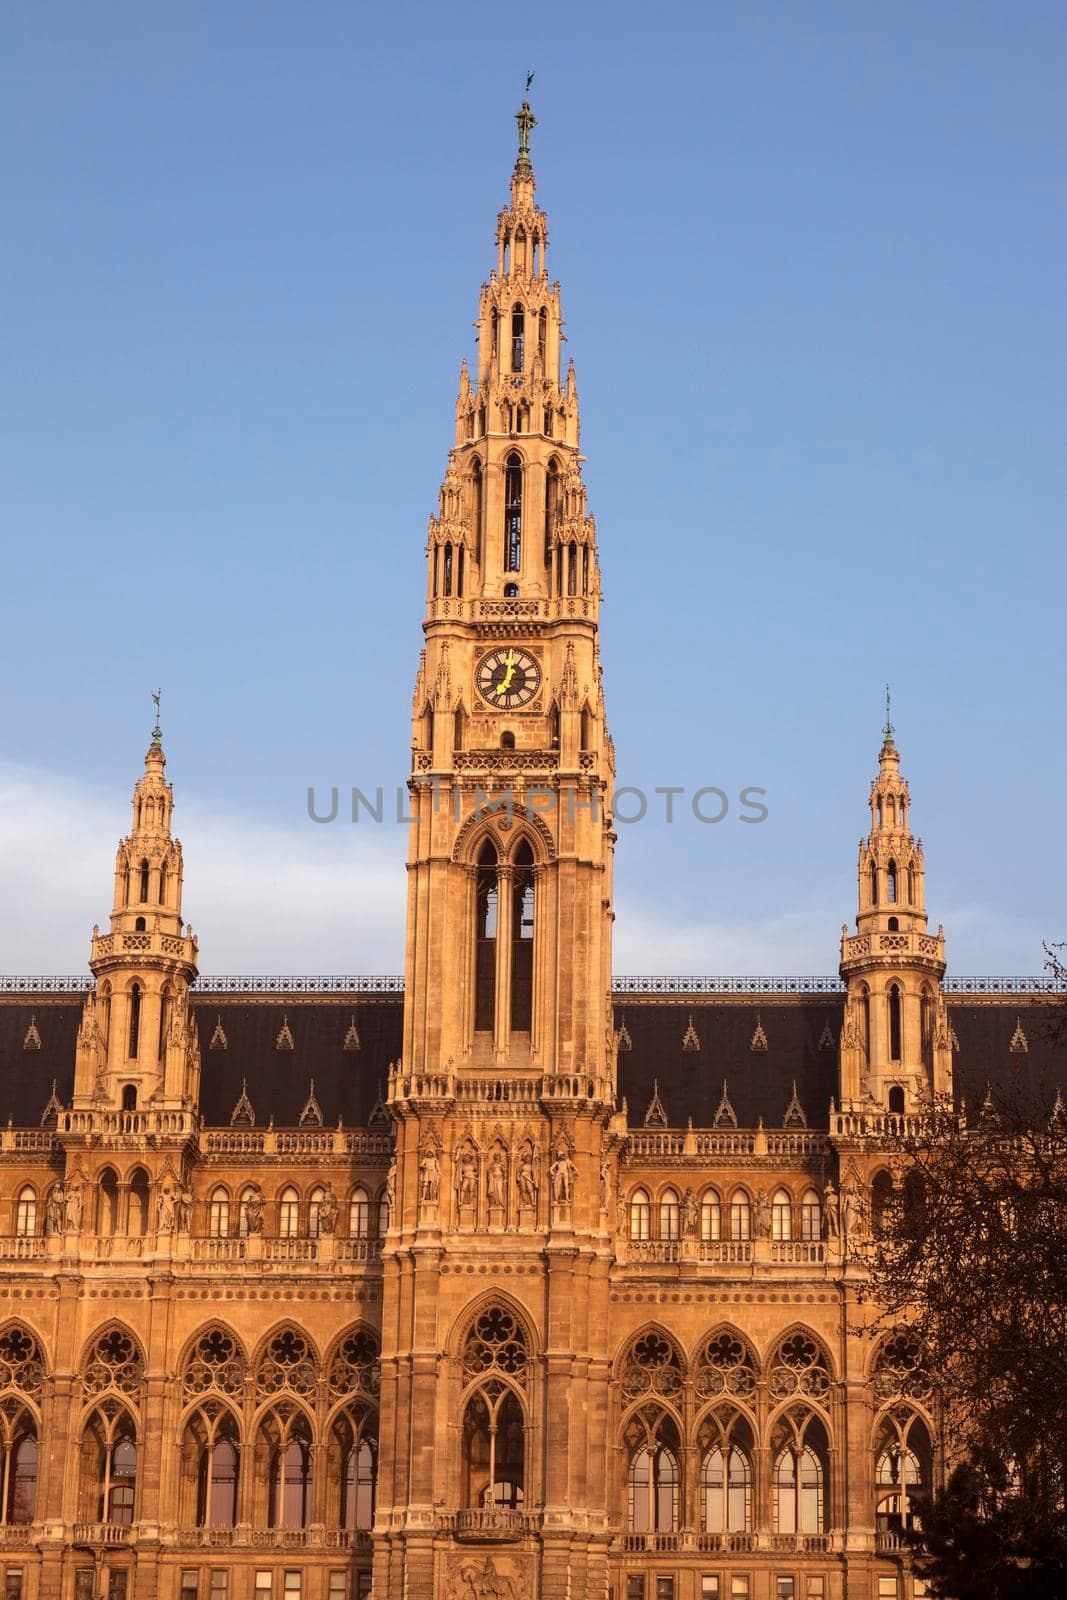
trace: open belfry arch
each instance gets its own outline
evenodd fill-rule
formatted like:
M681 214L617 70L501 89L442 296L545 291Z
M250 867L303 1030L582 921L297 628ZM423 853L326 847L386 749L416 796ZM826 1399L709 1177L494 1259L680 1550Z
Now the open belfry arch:
M597 530L586 505L575 368L561 362L562 312L529 153L534 116L526 100L517 115L520 146L478 309L476 363L461 366L454 436L428 538L422 645L412 704L405 974L401 976L206 977L184 910L184 866L158 713L115 861L110 926L92 931L88 975L0 978L0 1560L6 1600L918 1600L905 1540L915 1497L945 1475L933 1385L908 1328L867 1336L865 1249L905 1177L885 1139L945 1097L987 1108L1002 1084L1057 1087L1067 1075L1043 980L946 978L945 934L927 926L925 859L888 711L857 867L856 917L829 978L612 977L614 752L604 713Z

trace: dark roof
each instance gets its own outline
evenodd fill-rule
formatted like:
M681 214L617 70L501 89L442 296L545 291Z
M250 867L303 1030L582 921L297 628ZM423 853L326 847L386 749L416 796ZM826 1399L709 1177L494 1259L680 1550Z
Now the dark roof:
M389 1064L401 1055L403 996L391 996L383 1001L283 1003L227 998L222 1004L206 1000L194 1006L199 1028L202 1060L201 1107L207 1126L228 1126L245 1080L258 1127L272 1120L280 1127L296 1127L314 1081L314 1092L326 1125L365 1126L379 1092L385 1100ZM345 1050L344 1040L354 1017L360 1048ZM210 1048L219 1022L226 1039L226 1049ZM285 1026L293 1048L278 1048L278 1038Z
M670 1127L711 1127L726 1081L729 1100L740 1126L754 1128L761 1117L767 1127L781 1127L796 1083L799 1102L811 1127L826 1127L830 1098L838 1093L838 1041L843 1011L842 996L828 995L768 1003L767 996L712 1004L658 1001L616 1005L616 1029L630 1035L631 1048L621 1047L618 1057L619 1094L627 1100L630 1127L642 1127L656 1084ZM700 1048L684 1048L690 1021ZM759 1027L767 1048L751 1048Z
M629 997L615 1007L616 1028L629 1036L630 1049L621 1048L618 1059L619 1096L627 1101L630 1127L642 1127L656 1085L670 1127L711 1127L726 1080L730 1102L741 1127L781 1127L796 1082L798 1099L812 1128L826 1127L830 1098L836 1096L842 998L838 995L762 995L718 1000ZM403 996L361 994L357 997L205 996L194 1001L202 1052L201 1106L207 1126L228 1127L245 1079L258 1126L295 1127L308 1098L312 1078L325 1125L365 1126L379 1091L384 1099L389 1064L401 1054ZM1008 996L948 1004L949 1018L959 1044L953 1055L956 1092L977 1106L989 1083L997 1095L1051 1103L1060 1084L1067 1098L1067 1002L1025 1003L1025 997ZM0 1122L38 1128L54 1082L61 1103L71 1102L80 996L0 998ZM343 1048L354 1015L361 1048ZM691 1019L699 1049L682 1048ZM278 1037L287 1022L292 1048L278 1049ZM219 1021L227 1048L210 1048ZM32 1023L41 1047L25 1047ZM759 1026L767 1049L751 1047Z

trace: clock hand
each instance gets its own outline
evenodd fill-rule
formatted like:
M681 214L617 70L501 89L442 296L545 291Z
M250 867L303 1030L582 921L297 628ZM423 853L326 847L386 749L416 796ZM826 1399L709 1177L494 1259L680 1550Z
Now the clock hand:
M514 652L510 650L505 660L507 671L504 678L501 682L496 691L497 695L500 696L507 692L515 673Z

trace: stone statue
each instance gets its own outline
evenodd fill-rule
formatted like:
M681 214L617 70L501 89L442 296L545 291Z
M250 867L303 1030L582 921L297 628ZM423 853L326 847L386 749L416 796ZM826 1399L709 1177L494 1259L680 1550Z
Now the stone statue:
M757 1193L754 1208L754 1234L757 1239L764 1239L769 1237L771 1232L771 1205L766 1190L761 1188Z
M464 1146L460 1151L455 1180L457 1203L460 1207L474 1205L476 1196L476 1163L474 1155L469 1146Z
M433 1148L428 1147L421 1157L419 1170L420 1182L420 1198L423 1203L435 1203L439 1200L441 1170L438 1156Z
M489 1159L486 1178L487 1196L491 1207L503 1208L506 1202L506 1169L499 1150L494 1149Z
M605 1158L601 1161L600 1172L600 1203L601 1209L606 1211L609 1205L611 1189L611 1165L609 1159Z
M65 1212L64 1197L64 1187L62 1182L57 1182L49 1194L46 1210L46 1232L50 1235L57 1235L63 1233Z
M839 1236L840 1229L837 1192L833 1184L832 1180L828 1180L823 1191L823 1213L825 1237L829 1240L836 1240Z
M558 1151L550 1171L553 1202L557 1205L569 1205L571 1201L576 1170L565 1149L561 1147Z
M80 1185L75 1184L66 1189L65 1198L65 1220L66 1230L70 1232L79 1233L81 1229L82 1217L82 1197Z
M157 1232L161 1234L169 1234L174 1230L176 1215L175 1199L173 1191L167 1186L160 1189L157 1201Z
M683 1233L686 1238L695 1238L698 1232L699 1220L699 1209L694 1192L691 1187L687 1187L684 1193L682 1203Z
M262 1191L257 1184L253 1184L244 1197L242 1203L244 1209L246 1230L249 1236L257 1236L263 1233L263 1216L264 1200Z
M327 1181L319 1207L319 1231L322 1236L332 1236L335 1232L338 1214L338 1204L335 1192L331 1183Z
M178 1198L177 1215L178 1230L183 1233L189 1233L191 1224L194 1199L193 1192L189 1187L183 1187Z
M534 1153L528 1145L521 1151L516 1179L521 1208L536 1210L539 1186Z
M846 1239L854 1240L859 1238L863 1231L863 1208L859 1187L850 1184L843 1192L841 1209L843 1233Z
M384 1195L386 1205L391 1217L393 1212L395 1204L396 1176L396 1161L394 1156L390 1163L386 1179Z

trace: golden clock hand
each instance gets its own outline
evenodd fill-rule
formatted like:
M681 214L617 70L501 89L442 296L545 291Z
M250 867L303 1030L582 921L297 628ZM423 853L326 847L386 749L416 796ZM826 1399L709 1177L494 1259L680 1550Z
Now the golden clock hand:
M500 696L506 693L514 676L515 672L514 654L513 650L509 650L508 654L505 659L507 670L505 676L496 690L497 695Z

